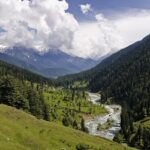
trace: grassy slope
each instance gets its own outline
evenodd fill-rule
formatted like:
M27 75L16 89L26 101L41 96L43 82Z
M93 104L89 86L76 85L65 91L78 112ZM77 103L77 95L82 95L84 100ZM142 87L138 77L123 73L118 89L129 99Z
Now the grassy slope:
M76 145L80 143L80 142L93 146L97 148L101 148L101 150L123 150L127 149L121 145L115 143L101 138L91 136L86 134L79 131L73 130L74 129L64 127L55 123L51 123L41 120L39 120L32 116L14 108L3 105L0 105L0 149L3 150L61 150L61 148L66 148L66 150L74 150Z
M150 128L150 117L148 117L146 118L140 122L144 125L144 127L149 128Z
M150 129L150 117L146 117L148 118L145 118L142 120L135 123L136 126L139 126L140 123L144 128L146 128Z
M78 93L75 94L74 99L72 99L71 91L66 90L62 89L61 90L57 89L54 90L50 90L46 92L44 92L44 97L47 104L48 105L52 108L55 109L55 114L60 117L58 117L57 120L62 120L64 110L67 109L74 111L75 115L75 116L72 117L76 119L79 121L79 118L82 118L82 116L86 116L88 113L92 117L100 115L107 113L107 110L102 106L98 106L93 104L87 100L87 94L85 99L84 97L83 99L82 92ZM78 104L80 101L81 105L80 112L78 112L79 109ZM64 100L65 99L67 100Z

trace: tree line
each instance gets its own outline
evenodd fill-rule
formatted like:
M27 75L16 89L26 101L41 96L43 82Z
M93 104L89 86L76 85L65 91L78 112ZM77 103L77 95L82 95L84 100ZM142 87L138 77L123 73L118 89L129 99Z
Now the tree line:
M53 82L48 79L42 77L31 72L20 68L13 65L8 64L4 62L0 61L0 103L15 107L18 109L21 109L32 114L33 115L39 118L46 119L47 119L46 109L47 109L46 105L44 101L43 92L43 88L44 84L53 85Z
M115 59L109 66L104 68L98 73L90 80L89 86L92 91L101 91L102 95L102 100L105 102L110 99L114 102L117 103L121 104L123 108L122 115L121 119L122 133L125 139L129 144L133 146L137 146L137 141L138 136L132 140L131 139L134 132L133 126L133 122L135 122L143 119L150 116L150 36L149 36L144 39L144 40L137 44L136 44L128 49L126 49L126 53L122 52L120 52L120 57L118 57L116 61ZM145 136L149 135L150 128L145 130L142 130L142 136L140 136L140 140L144 144L140 144L141 148L149 147L150 145L148 144Z

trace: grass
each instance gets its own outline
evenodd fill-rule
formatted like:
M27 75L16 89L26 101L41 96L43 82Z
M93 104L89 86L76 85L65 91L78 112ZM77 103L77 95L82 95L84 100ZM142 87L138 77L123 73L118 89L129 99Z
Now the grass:
M106 140L101 138L91 136L85 133L69 128L68 128L56 123L51 123L41 120L39 120L32 116L22 111L8 106L2 105L0 105L0 149L3 150L63 150L61 149L70 150L76 150L76 146L80 143L88 145L93 148L90 149L93 150L132 150L132 149L128 147L124 147L124 146L111 141Z
M88 84L86 81L75 81L72 86L74 88L86 88Z
M137 126L139 126L140 123L144 128L146 128L150 129L150 117L147 117L145 118L144 119L139 121L134 124Z
M149 128L150 130L150 117L148 117L143 120L141 122L145 128Z
M98 125L97 130L101 131L102 130L106 130L110 128L112 126L113 120L109 120L108 118L107 122L101 125L101 124Z
M50 110L53 110L55 114L55 118L51 121L61 121L64 115L65 115L64 112L68 111L68 113L72 112L73 116L73 120L74 118L78 123L80 122L82 117L87 118L84 116L88 116L92 117L104 114L105 113L107 113L107 110L102 106L98 106L93 104L87 100L88 96L87 93L86 93L82 91L76 91L78 90L73 91L64 89L57 89L53 90L51 89L47 89L44 93L45 100L47 104L50 108Z

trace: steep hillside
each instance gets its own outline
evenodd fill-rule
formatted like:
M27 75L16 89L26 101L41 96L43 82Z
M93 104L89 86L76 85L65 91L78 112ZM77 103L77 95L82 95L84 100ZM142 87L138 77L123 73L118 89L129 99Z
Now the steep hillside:
M4 76L12 76L21 80L27 80L32 82L41 83L50 84L50 85L54 84L54 80L46 78L40 75L39 75L27 70L16 66L5 62L0 60L0 73L1 77Z
M126 53L122 53L122 50L120 53L121 55L109 65L101 70L95 74L94 75L90 81L89 86L92 91L103 91L104 93L104 99L111 97L116 101L120 103L126 102L130 108L137 114L134 114L134 118L139 119L144 117L144 115L150 115L149 107L150 105L150 100L149 102L150 94L150 42L150 36L149 36L145 38L140 42L130 49L127 49ZM142 110L145 108L146 112ZM117 53L116 56L118 55Z
M12 48L3 50L3 53L0 53L0 60L2 60L15 65L28 69L34 72L42 75L48 77L55 77L64 75L78 72L94 67L98 62L91 59L85 59L78 57L72 56L58 50L54 50L49 52L44 53L40 53L32 49L29 49L21 47L16 47Z
M100 138L91 136L82 132L61 126L61 125L55 123L51 123L41 120L39 120L32 116L28 114L10 107L4 105L0 105L0 149L5 150L59 150L63 149L74 150L100 150L98 149L105 150L131 150L131 148L125 147L119 144Z
M145 136L149 136L150 132L150 128L146 130L142 130L140 126L136 135L142 135L133 139L132 135L135 131L133 127L133 122L140 120L146 117L150 116L150 60L150 36L148 36L140 42L131 48L127 49L126 53L121 54L123 51L120 52L121 55L109 65L98 72L93 76L89 83L89 88L93 91L102 91L102 97L103 101L111 101L116 102L122 104L123 108L122 117L121 115L122 121L122 132L124 136L128 143L139 148L148 149L150 148L150 144ZM134 140L138 138L140 140Z
M69 126L77 129L84 130L81 126L81 121L83 117L87 115L94 116L102 114L107 112L103 106L96 107L87 100L88 96L84 90L79 91L75 89L67 89L56 87L54 82L51 80L40 76L23 69L17 67L0 61L0 103L15 107L23 110L30 113L35 116L49 121L58 121L65 125L65 126Z
M150 35L142 40L122 50L106 59L94 68L88 71L75 75L67 76L63 78L60 78L60 81L63 81L64 85L67 85L76 81L84 81L89 82L88 89L94 92L101 92L102 96L102 101L104 102L108 101L109 102L113 102L121 104L123 106L122 117L121 115L122 122L121 124L122 128L122 132L124 136L126 142L127 142L133 146L140 148L148 149L150 147L150 143L146 143L143 135L138 138L140 139L138 142L133 140L131 136L134 132L133 127L133 122L138 121L150 116L150 58ZM140 134L150 134L149 129L144 132ZM144 143L139 142L144 140ZM142 132L140 128L138 129Z
M54 84L55 83L51 80L38 75L26 70L20 68L13 65L8 64L4 62L0 61L0 103L3 104L9 105L15 107L19 109L23 109L24 111L29 112L39 118L47 119L46 118L46 105L44 101L43 90L44 86L53 86Z

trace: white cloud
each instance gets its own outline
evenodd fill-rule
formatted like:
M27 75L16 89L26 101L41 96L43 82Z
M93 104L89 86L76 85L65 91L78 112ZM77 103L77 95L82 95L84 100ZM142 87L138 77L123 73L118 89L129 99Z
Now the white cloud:
M86 57L99 58L105 55L115 52L120 49L141 39L145 36L150 33L150 10L136 10L128 11L125 13L121 13L113 18L108 18L102 14L97 14L95 17L95 21L89 22L78 22L72 14L67 12L68 8L68 3L64 0L33 0L30 2L27 0L22 1L20 0L4 0L0 2L0 47L12 47L17 45L24 46L31 48L35 48L39 51L45 51L49 49L59 49L66 52L77 56ZM88 10L92 8L90 6Z
M87 14L88 12L92 11L91 4L87 4L89 3L85 4L81 4L80 6L80 10L81 10L83 14Z
M91 22L87 23L82 23L80 24L80 28L79 30L75 32L75 35L73 43L73 47L74 49L70 51L74 54L78 54L78 56L84 57L88 57L99 58L109 53L114 51L115 52L118 48L122 46L122 39L121 37L115 29L115 27L113 28L112 29L111 24L107 24L107 22Z
M32 0L32 2L27 0L21 1L23 0L8 0L6 1L0 1L0 27L7 31L8 32L5 32L1 33L0 40L0 45L5 45L9 46L20 45L36 48L40 50L43 49L53 48L60 49L63 47L69 49L71 46L71 44L73 37L74 32L78 26L78 23L72 14L65 12L68 8L68 3L64 0L60 1L56 0Z
M111 54L135 42L140 40L147 35L150 34L150 10L130 10L126 12L109 19L107 18L102 14L98 14L95 16L96 20L97 21L89 22L85 22L80 24L79 30L75 32L75 36L73 44L74 50L71 51L72 53L82 57L86 57L99 58L108 54Z
M135 42L140 40L147 35L150 34L150 10L132 10L134 11L130 11L122 16L123 17L119 16L116 20L113 21L119 33L122 37L124 42L124 45L122 46L127 46Z

